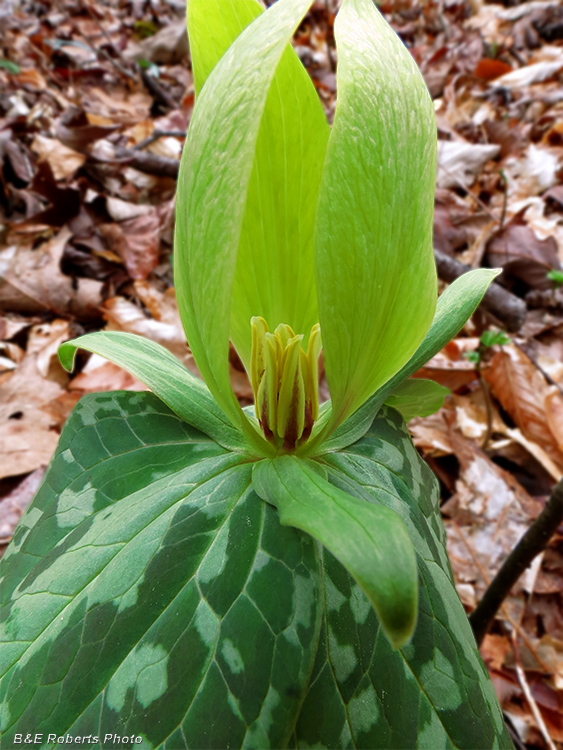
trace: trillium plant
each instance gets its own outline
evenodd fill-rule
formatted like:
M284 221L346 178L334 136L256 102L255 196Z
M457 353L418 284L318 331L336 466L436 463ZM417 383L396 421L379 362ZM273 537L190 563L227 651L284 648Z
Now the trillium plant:
M412 445L404 420L439 409L446 389L410 376L456 334L477 306L496 272L478 269L460 278L438 298L432 247L432 221L436 160L436 130L432 103L415 62L370 0L343 0L336 22L338 102L331 129L312 83L289 42L312 0L277 0L267 11L255 0L187 0L188 27L197 99L182 159L178 185L174 267L178 303L187 338L204 382L194 377L167 350L134 334L96 332L61 346L60 361L71 370L77 348L100 354L135 374L151 391L95 394L82 398L69 419L41 489L20 523L2 562L1 597L5 616L0 645L3 745L12 748L30 737L43 748L69 742L111 748L131 741L144 748L506 748L511 746L496 698L453 583L439 511L437 482ZM254 407L241 409L228 379L230 341L246 368L255 394ZM319 358L321 350L331 399L319 405Z

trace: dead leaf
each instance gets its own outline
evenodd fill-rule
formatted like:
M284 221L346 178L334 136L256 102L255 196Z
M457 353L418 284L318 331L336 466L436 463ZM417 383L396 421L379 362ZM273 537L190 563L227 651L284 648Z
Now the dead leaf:
M69 337L68 323L58 320L52 330L48 323L33 327L30 332L26 356L2 387L0 397L0 478L24 474L48 464L57 445L61 428L66 416L61 421L45 410L49 403L64 393L63 384L68 379L60 364L53 362L53 351ZM58 371L53 374L51 368L53 364ZM46 368L48 377L41 374L40 368L45 372Z
M132 390L137 391L148 390L143 383L120 367L94 353L79 374L72 379L68 385L69 390L77 390L83 392L103 392L117 390Z
M54 175L56 180L61 180L71 177L86 162L86 156L71 149L64 145L58 140L50 138L37 134L34 139L31 145L31 150L38 154L39 158L48 162Z
M521 88L547 80L555 76L563 67L563 59L557 60L548 60L518 68L496 79L496 84L511 89Z
M164 346L170 351L192 371L194 367L192 356L188 349L185 336L179 315L173 289L169 289L163 294L154 289L150 289L146 283L137 281L135 287L139 296L143 303L154 315L149 315L138 305L122 297L115 297L107 300L104 304L104 316L108 322L107 330L115 330L133 333L144 336Z
M520 213L509 221L500 232L496 234L489 243L487 249L488 264L492 267L503 267L505 274L504 278L516 278L524 282L529 287L536 289L549 289L553 286L547 276L549 270L560 267L557 249L557 243L553 237L540 240L528 225Z
M477 176L487 162L497 156L500 150L499 145L484 145L458 141L438 141L438 166L437 185L441 188L447 188L470 187L474 182Z
M74 283L72 279L61 273L60 264L65 246L72 234L64 227L55 237L34 249L27 247L9 247L0 253L0 311L36 314L44 312L53 312L60 316L73 315L82 320L92 319L100 317L102 283L91 279L76 279Z
M507 556L529 527L536 504L514 478L491 461L475 442L464 438L453 428L449 433L453 450L460 464L460 475L456 485L456 492L442 508L446 515L445 524L448 534L448 550L457 582L474 583L480 599L487 583L484 579L484 573L490 580L499 569ZM536 575L535 570L529 569L515 587L515 591L528 590L530 586L529 579ZM513 604L521 609L522 601Z
M545 407L547 422L560 451L563 456L563 397L558 387L552 386L547 393L545 397Z
M45 471L45 467L40 467L29 474L13 489L6 495L0 499L0 545L5 545L10 541L17 525L21 517L27 508L41 484Z
M189 53L189 48L185 21L182 19L169 24L154 35L144 40L139 45L131 44L125 55L131 59L139 59L143 58L159 65L171 65L182 62Z
M490 81L494 80L512 71L512 67L501 60L488 58L482 58L477 64L474 71L474 75L485 80Z
M524 353L514 346L509 346L494 355L488 368L484 369L482 374L493 394L526 438L539 445L559 467L563 467L563 455L550 428L546 412L546 398L551 391L543 377Z
M108 241L112 251L118 255L123 261L131 278L136 279L145 279L157 266L159 262L160 244L159 230L163 220L162 211L159 206L151 211L119 223L104 224L99 226L99 231Z
M68 147L74 151L83 152L92 142L105 138L119 128L119 125L111 124L100 125L91 123L86 113L82 110L76 107L72 107L65 111L62 115L56 126L56 133L59 140Z

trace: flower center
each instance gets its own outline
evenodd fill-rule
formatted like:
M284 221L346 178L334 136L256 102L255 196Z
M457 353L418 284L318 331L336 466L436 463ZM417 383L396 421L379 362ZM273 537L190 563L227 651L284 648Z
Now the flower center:
M318 359L321 347L321 336L319 323L312 327L306 353L301 346L303 335L296 335L289 325L280 324L272 335L265 320L261 317L253 317L251 321L252 337L251 366L251 380L254 393L256 415L266 438L276 445L282 445L285 450L294 450L298 441L302 444L310 436L313 424L318 415Z

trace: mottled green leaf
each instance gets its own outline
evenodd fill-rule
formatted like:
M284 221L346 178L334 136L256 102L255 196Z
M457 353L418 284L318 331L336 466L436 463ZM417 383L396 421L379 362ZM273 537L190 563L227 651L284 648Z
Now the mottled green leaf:
M332 551L359 584L378 614L385 633L394 647L403 646L411 636L416 623L418 588L416 560L408 533L399 515L391 510L356 498L328 483L319 473L319 466L314 462L287 455L256 463L253 472L253 485L259 496L279 509L281 523L306 531Z
M400 412L406 422L416 416L426 417L439 410L444 402L444 398L450 393L449 389L442 386L434 381L416 378L407 380L400 384L386 400L386 404Z
M319 194L316 234L316 266L317 292L327 378L331 394L333 427L339 425L406 363L419 346L431 324L437 297L437 281L432 245L433 200L436 171L436 125L432 102L414 59L370 0L344 0L335 23L338 58L337 79L338 99Z
M225 448L237 451L249 451L249 446L241 432L234 427L219 407L204 383L193 375L164 347L141 336L120 332L101 331L89 334L65 343L59 349L59 356L64 369L72 370L77 349L82 349L103 356L128 371L146 385L179 417L208 435Z
M310 683L291 747L360 748L367 750L439 750L443 748L477 749L512 748L489 675L480 657L465 612L457 594L445 547L445 534L439 512L439 493L436 479L415 450L399 413L384 406L366 436L342 452L324 456L330 482L344 491L366 501L394 510L403 518L416 550L420 578L418 623L412 640L401 651L393 651L382 634L377 618L364 593L340 563L324 549L323 554L325 610L320 644Z
M318 546L303 533L279 525L276 511L256 497L250 486L251 464L241 462L241 454L229 453L178 418L152 394L127 392L86 396L69 419L42 488L23 518L0 566L3 622L0 639L0 690L4 747L14 747L14 733L49 733L77 735L133 734L143 737L143 748L282 747L288 740L314 658L320 628Z
M289 58L294 53L284 52L293 33L312 0L279 0L245 29L224 54L207 79L197 99L182 157L178 183L175 246L175 279L180 311L191 349L205 381L218 402L233 423L241 428L253 444L257 443L256 435L243 414L232 391L229 377L228 350L231 327L231 305L239 245L243 242L252 242L253 237L241 238L259 133L265 118L264 111L275 73L283 57ZM297 205L293 194L290 201L293 210L313 211L314 207ZM276 137L276 147L281 149L279 159L285 159L284 141ZM245 322L248 327L245 341L250 342L250 314ZM274 180L289 190L279 173ZM296 138L300 125L292 126L292 139ZM269 444L261 440L264 454L268 456ZM264 298L272 305L268 290L263 290ZM297 124L301 115L296 113L291 116ZM277 196L278 204L283 205L282 196ZM296 166L287 164L292 174ZM302 73L299 86L305 85ZM239 346L235 330L232 335ZM282 210L282 220L288 218Z

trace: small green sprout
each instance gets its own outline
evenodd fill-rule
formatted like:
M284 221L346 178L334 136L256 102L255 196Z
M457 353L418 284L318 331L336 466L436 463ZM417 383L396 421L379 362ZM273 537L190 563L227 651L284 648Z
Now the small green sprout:
M553 284L554 288L558 288L563 286L563 271L556 269L551 269L546 275L547 279L549 279Z
M479 345L477 349L466 352L463 353L463 357L474 364L479 365L486 350L496 345L499 346L503 346L511 343L511 338L502 331L487 330L482 333Z

